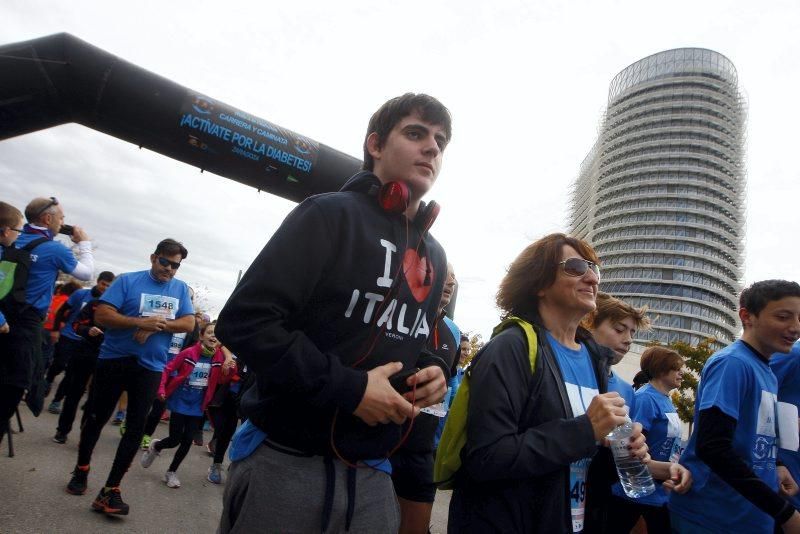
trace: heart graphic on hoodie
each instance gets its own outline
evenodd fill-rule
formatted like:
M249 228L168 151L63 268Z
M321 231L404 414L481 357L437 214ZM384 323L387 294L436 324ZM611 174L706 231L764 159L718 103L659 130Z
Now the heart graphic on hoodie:
M432 265L428 262L427 258L420 258L415 249L407 249L403 257L403 270L407 284L413 296L418 303L422 303L427 299L432 288L435 277Z

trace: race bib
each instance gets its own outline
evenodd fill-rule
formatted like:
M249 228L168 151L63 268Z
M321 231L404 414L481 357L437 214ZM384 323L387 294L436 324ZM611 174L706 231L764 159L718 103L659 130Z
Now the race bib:
M440 402L440 403L427 407L421 409L421 412L429 414L439 418L445 417L447 413L447 408L444 401Z
M208 380L211 368L211 363L202 363L198 362L188 379L188 386L195 388L206 388L208 385Z
M669 461L673 463L678 463L682 454L683 454L689 441L685 440L676 439L673 444L672 450L670 456Z
M585 458L570 464L570 492L569 490L573 533L582 532L584 527L585 506L586 494L586 475L591 458Z
M776 437L776 418L777 412L776 408L777 400L777 396L773 393L762 390L758 414L758 418L756 430L756 434L771 437Z
M143 294L141 296L139 313L141 317L161 316L166 319L175 320L179 305L179 299L172 297L159 295Z
M793 404L779 401L777 404L777 410L779 445L780 448L792 451L797 451L800 447L800 438L798 422L798 407Z
M182 332L184 333L177 333L173 334L170 342L170 346L167 353L175 355L178 354L181 350L186 337L188 333Z
M665 414L668 420L667 437L670 438L679 438L681 435L681 424L679 416L676 412L669 412Z

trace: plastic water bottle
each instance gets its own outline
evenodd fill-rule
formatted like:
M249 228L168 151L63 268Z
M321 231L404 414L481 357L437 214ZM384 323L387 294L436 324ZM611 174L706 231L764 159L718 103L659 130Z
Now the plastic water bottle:
M612 430L607 436L610 442L610 446L615 462L621 485L626 495L631 498L639 498L655 492L655 485L648 468L627 449L630 437L633 431L633 424L628 417L626 422Z

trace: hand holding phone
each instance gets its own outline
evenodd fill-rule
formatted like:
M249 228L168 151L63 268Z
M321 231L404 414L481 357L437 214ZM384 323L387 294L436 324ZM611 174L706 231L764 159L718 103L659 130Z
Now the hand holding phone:
M407 379L419 372L419 368L413 368L411 369L403 370L391 376L389 379L392 386L398 393L403 394L412 390L414 387L407 384Z

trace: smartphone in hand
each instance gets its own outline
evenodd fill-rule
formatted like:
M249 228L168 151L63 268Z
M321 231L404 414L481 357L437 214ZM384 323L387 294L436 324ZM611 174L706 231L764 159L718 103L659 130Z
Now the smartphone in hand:
M419 368L413 368L411 369L403 370L391 376L389 379L392 386L398 393L403 394L412 390L414 387L407 384L407 379L418 372L419 372Z

